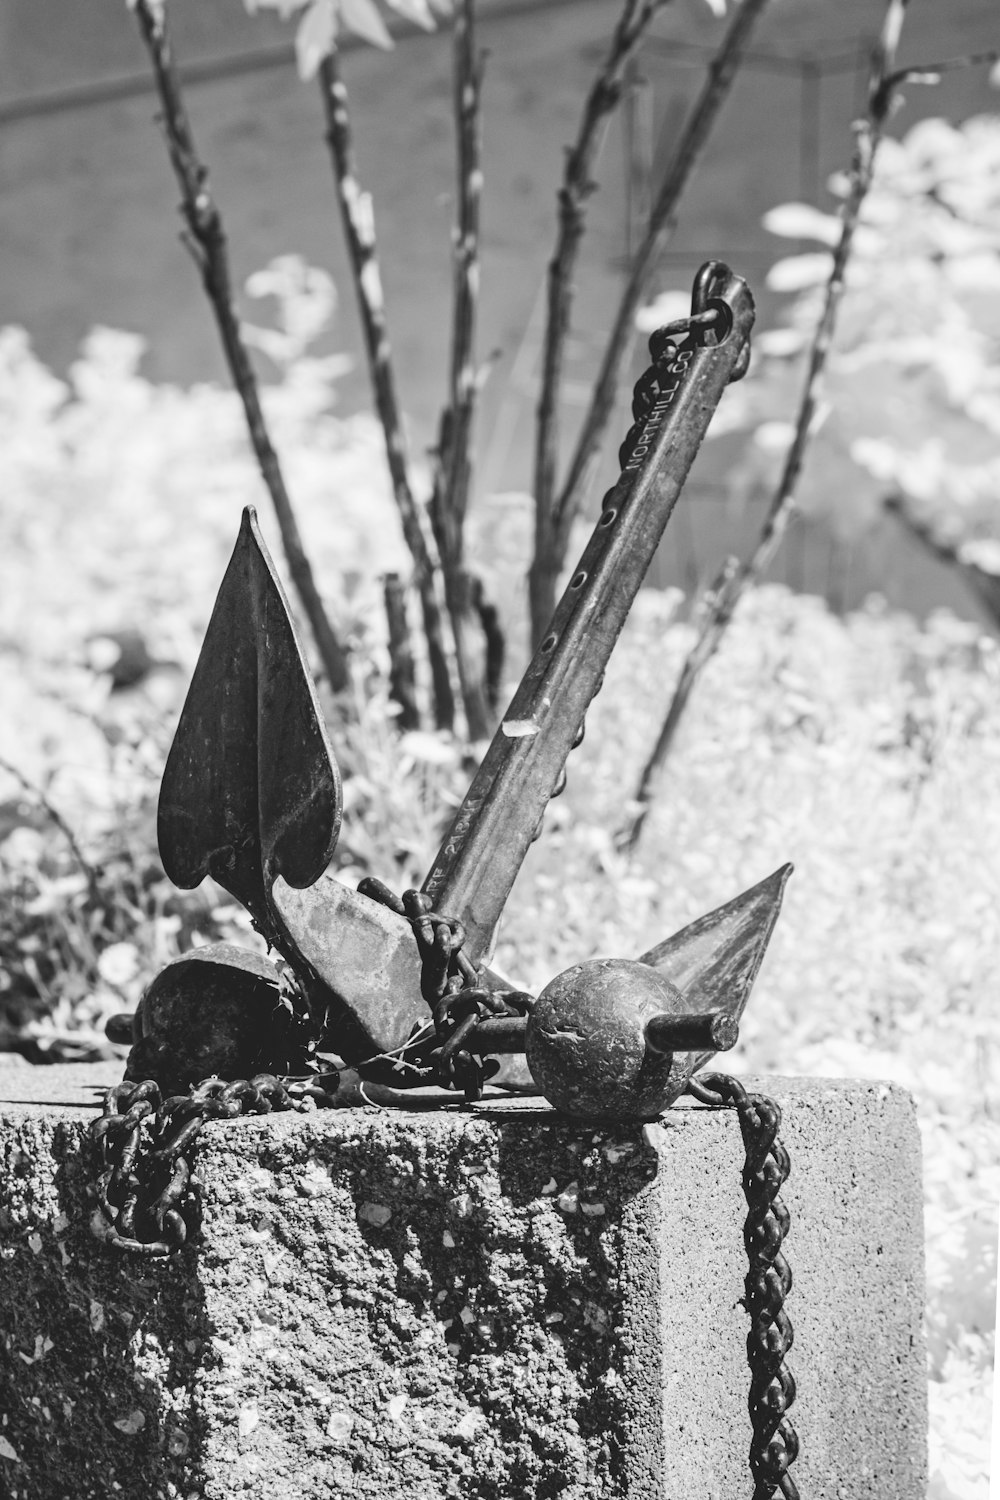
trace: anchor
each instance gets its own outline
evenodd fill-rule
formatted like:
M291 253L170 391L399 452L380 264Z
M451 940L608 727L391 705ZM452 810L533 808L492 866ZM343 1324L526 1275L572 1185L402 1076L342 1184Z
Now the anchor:
M287 965L283 982L269 961L223 944L176 960L149 987L134 1017L113 1019L108 1034L134 1042L125 1076L183 1089L209 1073L229 1077L307 1068L303 1037L340 1060L332 1102L355 1102L359 1080L391 1103L428 1084L479 1098L501 1055L522 1052L537 1089L561 1112L586 1118L652 1120L675 1101L714 1053L735 1046L742 1014L780 910L789 865L633 960L601 959L579 964L554 978L535 999L486 966L491 945L512 886L550 801L564 786L566 760L583 736L585 715L725 386L746 370L754 311L749 287L720 262L708 262L695 279L691 316L656 332L649 341L652 365L635 387L634 424L620 451L621 476L605 497L596 528L419 890L398 896L371 876L354 891L326 872L341 829L341 778L288 604L250 506L246 510L164 769L157 836L164 868L176 886L192 888L209 875L246 907L256 927Z
M92 1229L119 1252L165 1258L189 1242L198 1218L191 1148L205 1121L281 1109L365 1105L442 1107L460 1090L469 1104L479 1100L504 1054L523 1052L535 1088L563 1115L590 1121L650 1123L686 1093L704 1105L735 1108L744 1144L745 1244L753 1495L798 1497L788 1469L800 1446L788 1414L797 1388L784 1359L794 1335L783 1305L793 1278L782 1248L790 1217L778 1194L790 1171L776 1103L724 1074L694 1076L715 1053L731 1046L779 912L789 865L634 959L597 959L571 966L533 998L487 966L495 932L525 854L565 779L566 758L583 737L584 717L723 390L746 369L754 306L746 284L721 263L708 262L696 276L691 317L660 330L649 340L652 365L635 387L634 423L620 451L621 476L605 497L597 526L420 889L397 894L371 875L354 892L326 872L337 843L342 811L341 779L285 596L249 507L220 590L161 781L158 832L163 867L177 886L192 888L209 875L243 904L280 962L226 944L197 949L168 965L147 988L134 1015L109 1022L109 1036L132 1042L124 1082L106 1093L102 1116L90 1127L101 1159Z

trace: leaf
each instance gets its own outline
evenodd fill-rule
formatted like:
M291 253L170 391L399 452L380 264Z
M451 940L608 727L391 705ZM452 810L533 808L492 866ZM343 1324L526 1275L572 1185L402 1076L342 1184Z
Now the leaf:
M825 214L805 203L793 202L777 206L764 215L762 223L770 233L783 237L798 239L811 239L830 246L836 245L841 236L841 224L838 216Z
M654 301L637 310L635 317L635 326L638 332L647 335L670 322L689 316L691 299L689 292L673 291L666 291L659 294Z
M98 972L103 980L114 988L119 988L133 980L139 972L141 965L141 957L134 943L123 941L110 944L100 955L97 961Z
M350 30L375 45L390 51L394 45L390 35L373 0L340 0L340 15L342 23Z
M993 538L984 537L971 539L960 546L958 553L959 560L968 566L974 567L992 576L1000 578L1000 542Z
M16 1462L21 1462L20 1458L16 1451L6 1438L0 1436L0 1458L7 1459Z
M267 9L277 10L282 19L287 19L296 11L309 4L311 0L244 0L245 7L248 13L254 14Z
M721 18L725 17L727 11L726 0L705 0L709 8L716 17Z
M427 0L385 0L397 13L416 25L428 31L434 31L437 27Z
M325 57L329 56L334 47L337 27L336 0L313 0L309 10L300 23L296 34L295 45L299 77L305 81L314 77Z
M770 290L784 293L797 292L825 283L829 276L832 258L827 252L818 252L781 259L768 272L766 283Z

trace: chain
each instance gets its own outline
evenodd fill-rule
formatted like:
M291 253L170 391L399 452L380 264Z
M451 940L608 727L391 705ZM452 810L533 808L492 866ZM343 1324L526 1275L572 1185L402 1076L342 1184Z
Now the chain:
M417 1069L425 1082L435 1082L444 1087L462 1089L467 1103L481 1099L485 1083L500 1069L498 1060L475 1055L462 1045L481 1019L526 1014L534 998L523 991L492 992L484 984L484 967L475 965L464 951L466 933L462 922L434 912L430 898L419 890L406 890L401 898L376 877L367 877L359 883L358 892L406 917L412 925L421 959L421 993L431 1012L431 1020L424 1028L419 1026L404 1048L391 1057L375 1058L360 1066L372 1074L374 1065L385 1060L397 1071L401 1065Z
M793 1342L793 1328L783 1306L792 1285L792 1273L781 1247L790 1225L790 1214L778 1195L791 1170L788 1153L777 1138L782 1112L775 1102L762 1094L749 1094L735 1078L715 1073L688 1081L687 1092L703 1104L736 1107L745 1149L743 1187L748 1206L743 1235L749 1262L744 1303L752 1321L746 1344L751 1376L748 1404L753 1430L749 1459L755 1486L752 1500L799 1500L799 1491L788 1470L800 1451L798 1437L786 1414L796 1397L795 1381L784 1360Z
M407 891L401 899L373 877L361 883L362 892L408 917L412 923L422 961L421 989L432 1016L397 1053L373 1058L360 1065L359 1097L354 1100L347 1075L320 1074L294 1079L266 1073L230 1082L214 1076L191 1086L188 1093L165 1097L158 1081L127 1081L106 1092L102 1116L89 1127L102 1159L96 1186L100 1217L95 1231L117 1249L151 1257L166 1257L185 1244L195 1227L194 1179L188 1153L206 1120L339 1105L366 1099L362 1080L378 1081L380 1075L403 1084L434 1083L463 1090L467 1101L480 1099L485 1083L501 1066L497 1060L473 1055L463 1044L478 1021L486 1017L523 1014L533 998L520 992L493 993L483 986L483 969L475 967L463 950L465 932L461 923L433 912L429 898L419 891ZM403 1102L392 1088L375 1088L372 1097Z
M228 1081L211 1077L193 1086L188 1094L164 1098L156 1081L126 1082L106 1092L102 1116L90 1125L90 1135L99 1148L102 1166L96 1187L100 1218L94 1230L116 1249L152 1257L165 1257L184 1245L195 1227L194 1177L188 1153L206 1120L290 1110L302 1111L334 1103L331 1074L294 1080L261 1073L250 1079Z

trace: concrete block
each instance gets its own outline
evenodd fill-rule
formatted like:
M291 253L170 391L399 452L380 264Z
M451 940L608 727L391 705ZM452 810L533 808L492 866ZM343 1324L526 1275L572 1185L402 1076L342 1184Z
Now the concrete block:
M746 1500L750 1493L740 1136L735 1113L681 1106L651 1129L584 1128L523 1100L429 1112L345 1111L267 1117L207 1126L198 1155L203 1230L197 1242L168 1263L122 1258L92 1234L84 1084L118 1078L96 1068L0 1068L0 1306L3 1310L0 1495L19 1500L236 1500L327 1500L340 1495L378 1500L692 1500ZM920 1146L910 1097L880 1083L769 1078L752 1082L781 1103L793 1171L783 1195L791 1211L793 1366L799 1389L792 1415L802 1443L794 1477L807 1500L923 1500L926 1434Z

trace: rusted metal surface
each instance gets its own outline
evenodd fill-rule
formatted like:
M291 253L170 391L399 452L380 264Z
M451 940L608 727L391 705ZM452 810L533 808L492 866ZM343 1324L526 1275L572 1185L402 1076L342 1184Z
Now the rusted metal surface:
M635 423L621 450L622 477L606 497L599 522L556 611L551 628L531 662L424 883L424 893L437 909L458 916L464 929L462 952L475 967L488 947L505 902L550 798L560 789L566 758L582 735L585 714L725 385L742 368L753 317L753 301L744 282L713 262L700 274L696 324L679 346L668 339L650 340L655 364L636 386ZM374 1053L398 1047L420 1016L421 958L404 914L386 908L371 912L358 897L329 882L295 894L279 881L271 894L272 904L293 944L305 958L332 1017L342 1013L353 1035L367 1036Z
M420 891L397 897L372 879L356 892L322 873L335 846L340 818L340 782L286 602L250 509L223 583L164 775L160 809L161 852L170 878L189 887L209 873L247 906L263 934L290 960L326 1047L378 1079L380 1065L392 1065L394 1083L446 1082L477 1098L487 1074L486 1047L510 1051L524 1042L545 1093L580 1111L649 1117L673 1101L694 1069L720 1047L730 1046L780 904L786 869L641 957L576 967L547 987L538 1004L483 967L482 959L546 805L565 783L565 759L582 737L586 712L723 390L745 370L754 303L745 283L720 263L708 262L696 277L691 317L652 336L652 364L635 386L632 427L620 451L621 473L552 620ZM165 1042L144 1034L146 1055ZM585 1038L575 1053L568 1040L578 1030ZM560 1021L545 1022L558 997Z
M253 507L246 507L232 558L221 586L164 771L159 801L158 834L160 854L168 877L181 888L194 888L208 874L247 907L263 934L281 946L268 901L269 888L280 873L292 887L310 886L327 867L339 834L342 802L340 777L283 590L261 536Z
M680 1014L664 1014L653 1017L643 1028L647 1047L665 1054L680 1051L695 1051L705 1048L713 1052L730 1049L736 1045L739 1033L738 1023L733 1016L722 1010L715 1010L698 1015L686 1011Z
M745 1009L780 912L785 887L794 867L787 863L765 879L726 904L701 917L640 956L642 962L656 969L684 993L686 1009L694 1013L721 1010L738 1023ZM675 1056L675 1066L689 1076L703 1066L713 1054L714 1047Z
M747 1356L751 1377L748 1405L753 1431L748 1460L754 1483L752 1500L799 1500L799 1490L788 1469L799 1454L799 1440L788 1413L796 1398L796 1381L785 1360L794 1342L793 1328L784 1305L792 1286L792 1272L782 1248L790 1227L790 1214L779 1194L790 1173L789 1154L778 1138L782 1115L777 1102L760 1093L748 1093L738 1079L722 1074L711 1074L690 1082L688 1092L702 1104L734 1107L737 1113L745 1150L743 1184L748 1210L744 1226L744 1243L748 1259L744 1301L751 1323L747 1338Z
M612 650L660 540L714 411L745 350L754 318L753 300L745 283L726 268L715 266L709 284L717 317L713 332L699 326L679 345L653 337L654 366L636 390L636 423L622 447L620 479L604 500L601 517L549 625L424 882L423 889L439 910L459 913L466 930L466 950L476 963L485 953L512 886L604 674Z
M301 960L315 978L310 988L314 998L321 994L328 1011L327 1027L335 1050L350 1061L389 1051L405 1043L415 1024L428 1020L428 1008L420 992L421 958L411 922L327 875L307 890L295 890L280 877L272 889L272 903Z
M555 978L541 992L527 1032L526 1060L533 1078L546 1097L564 1114L595 1119L653 1119L672 1101L668 1094L673 1058L647 1046L645 1024L666 1012L682 1013L685 1001L679 990L649 966L621 959L604 959L576 965Z
M169 963L147 987L133 1021L133 1043L127 1063L126 1078L136 1081L153 1078L170 1094L182 1091L210 1075L232 1078L250 1076L266 1069L294 1073L304 1068L306 1055L291 1007L283 1003L279 972L265 956L224 942L194 949Z

